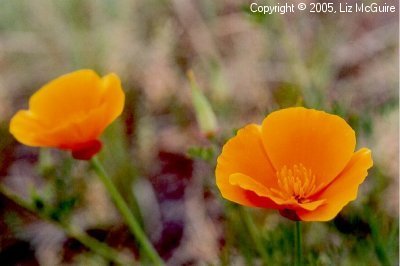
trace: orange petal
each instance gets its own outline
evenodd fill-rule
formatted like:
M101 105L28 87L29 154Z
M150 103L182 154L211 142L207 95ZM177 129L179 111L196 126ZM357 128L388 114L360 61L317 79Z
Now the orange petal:
M268 188L246 175L239 173L234 173L236 174L232 174L229 178L229 183L232 185L238 186L245 190L249 190L252 191L259 196L264 197L266 197L271 194Z
M109 109L114 107L104 104L103 105L80 117L75 118L75 120L66 120L61 125L50 130L43 130L37 134L36 139L42 144L39 146L57 147L63 149L74 149L75 146L80 145L92 140L98 139L100 135L112 120L110 119L112 110L109 113Z
M97 139L107 126L117 118L121 113L123 109L125 98L125 96L121 87L121 82L117 75L113 74L110 74L102 78L100 87L98 93L100 96L98 106L96 106L87 113L79 117L75 117L69 121L68 121L62 126L49 133L49 138L58 139L58 147L71 148L77 144L81 144L93 140ZM66 137L70 134L70 138Z
M110 74L100 79L92 70L81 70L63 76L53 81L46 85L31 97L30 104L31 110L18 112L11 121L10 126L10 132L22 143L32 146L55 147L72 150L75 147L97 139L103 131L115 118L121 114L124 104L125 97L121 87L121 83L118 77L114 74Z
M59 123L63 119L68 119L82 115L98 106L101 95L99 85L100 87L100 78L93 70L80 70L62 76L45 85L30 98L29 105L30 111L34 113L43 120L52 123Z
M227 199L243 205L254 206L254 202L251 202L248 197L249 193L245 190L237 186L230 184L229 179L232 174L240 173L249 176L261 184L266 187L277 187L277 181L275 177L275 171L271 165L262 145L260 126L253 124L251 124L239 130L236 136L229 140L224 146L221 155L218 157L216 171L216 183L221 192L222 196Z
M39 119L36 115L29 111L25 110L21 110L14 115L10 122L10 133L20 142L26 145L31 146L41 146L42 144L41 140L37 137L39 133L44 131L45 126Z
M278 209L280 208L273 200L268 197L269 194L268 189L250 177L239 173L230 175L229 182L232 186L242 189L241 193L243 194L243 198L241 202L240 200L241 195L233 200L232 201L248 206L267 208L274 209Z
M116 74L112 73L105 76L101 79L101 86L103 90L102 92L102 96L100 100L102 105L104 105L103 113L104 119L104 128L110 124L113 121L122 113L124 105L125 99L125 95L123 91L121 86L121 82L119 78Z
M42 144L47 143L51 140L51 143L45 146L55 147L63 149L72 149L76 146L98 138L106 126L104 120L105 118L103 108L98 108L93 110L87 114L73 120L68 120L64 121L61 125L50 130L42 131L37 137L41 142Z
M332 219L340 212L343 207L356 198L359 186L364 180L368 174L367 170L373 166L373 162L371 152L368 148L362 148L353 155L350 161L336 179L315 197L319 199L326 199L326 203L315 210L310 212L304 211L298 211L297 214L301 220L310 221L327 221Z
M354 151L356 141L354 132L350 126L341 118L335 115L328 114L324 112L300 107L294 107L280 110L272 113L265 118L262 124L262 139L267 153L274 167L278 170L285 166L291 167L296 164L302 164L307 168L311 169L316 176L317 185L322 183L327 184L331 182L343 169L350 159Z
M300 203L295 200L287 201L281 200L277 201L273 200L278 204L284 206L285 209L290 209L295 211L300 210L306 210L311 211L316 209L320 206L324 204L327 201L324 199L320 199L322 200L317 200L308 202Z
M84 138L78 124L71 121L60 121L62 125L47 125L43 122L34 114L32 112L23 110L18 112L12 119L10 123L10 131L19 142L29 146L52 147L62 147L66 149L73 144L84 142L94 138ZM87 123L85 133L89 132Z
M269 189L260 183L250 177L239 173L230 175L229 180L230 184L240 187L244 190L251 191L255 194L260 197L265 201L272 201L269 208L280 209L289 209L298 210L296 209L314 210L318 207L322 205L325 201L324 199L305 203L299 203L294 199L284 200L278 197L274 196Z

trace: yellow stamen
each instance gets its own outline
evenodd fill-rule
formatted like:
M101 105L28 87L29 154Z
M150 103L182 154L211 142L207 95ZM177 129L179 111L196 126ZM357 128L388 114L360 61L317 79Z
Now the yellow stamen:
M286 166L282 167L276 174L278 180L278 184L280 189L272 189L270 190L285 200L293 199L300 203L310 202L308 198L320 189L322 185L316 186L316 176L312 173L311 169L307 169L304 165L300 164L296 164L289 168Z

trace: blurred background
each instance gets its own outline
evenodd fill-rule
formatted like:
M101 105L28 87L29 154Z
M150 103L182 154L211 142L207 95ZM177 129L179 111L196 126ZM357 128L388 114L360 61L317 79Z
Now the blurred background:
M303 227L306 265L398 265L399 115L399 43L398 1L386 1L396 6L396 13L311 14L306 12L299 13L263 15L250 12L250 1L232 0L178 0L116 1L106 0L32 1L16 0L0 2L0 184L32 206L35 211L28 211L0 193L0 265L109 265L107 260L88 249L58 225L71 224L127 255L139 260L137 246L99 181L85 162L74 162L67 153L55 150L26 147L16 142L8 132L9 120L16 111L27 106L30 95L51 79L77 69L90 68L103 75L113 71L121 77L127 98L123 115L107 129L103 136L105 144L100 158L143 225L156 248L169 265L261 265L261 255L248 232L258 229L265 255L272 265L292 265L294 223L280 216L275 211L245 208L223 200L215 185L214 171L216 158L226 140L247 123L260 123L269 112L284 107L301 105L337 114L347 120L357 133L357 148L366 146L372 150L375 165L360 188L357 200L348 205L333 221L322 223L305 223ZM216 115L218 128L211 139L199 130L187 75L188 70L193 70L199 87L209 101Z

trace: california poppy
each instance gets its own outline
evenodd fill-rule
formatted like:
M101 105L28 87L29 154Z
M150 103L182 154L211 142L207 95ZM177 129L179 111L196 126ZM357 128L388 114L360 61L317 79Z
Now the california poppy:
M18 141L28 146L41 147L53 147L71 151L74 158L88 160L100 150L102 146L99 137L106 127L120 115L123 109L125 96L118 76L113 73L100 78L93 70L80 70L59 77L45 85L30 97L29 104L29 110L19 110L10 121L10 131Z
M333 219L345 205L356 198L359 185L363 182L367 175L367 171L373 164L371 152L368 148L362 148L354 153L356 142L355 133L345 120L338 116L315 110L298 107L279 110L268 115L264 120L261 125L251 124L239 130L236 136L231 139L225 144L217 162L216 173L216 183L223 197L234 202L247 206L276 209L284 216L292 220L315 221L325 221Z

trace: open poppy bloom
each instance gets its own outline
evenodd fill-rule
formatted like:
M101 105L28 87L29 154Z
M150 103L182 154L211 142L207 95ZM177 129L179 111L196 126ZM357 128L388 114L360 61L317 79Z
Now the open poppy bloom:
M20 110L15 114L10 123L10 131L18 141L28 146L43 147L52 147L71 151L74 158L88 160L100 150L102 145L99 138L104 129L120 115L123 109L125 97L119 77L113 73L101 78L92 70L80 70L62 76L48 83L31 96L29 103L29 110Z
M363 182L367 175L367 171L373 164L371 152L368 148L362 148L354 153L356 142L355 134L351 127L340 117L315 110L298 107L279 110L272 113L266 117L261 125L251 124L239 130L236 136L231 139L225 144L217 162L216 173L216 183L224 198L246 206L276 209L280 211L281 215L293 220L314 221L325 221L333 219L345 205L356 198L359 185Z

